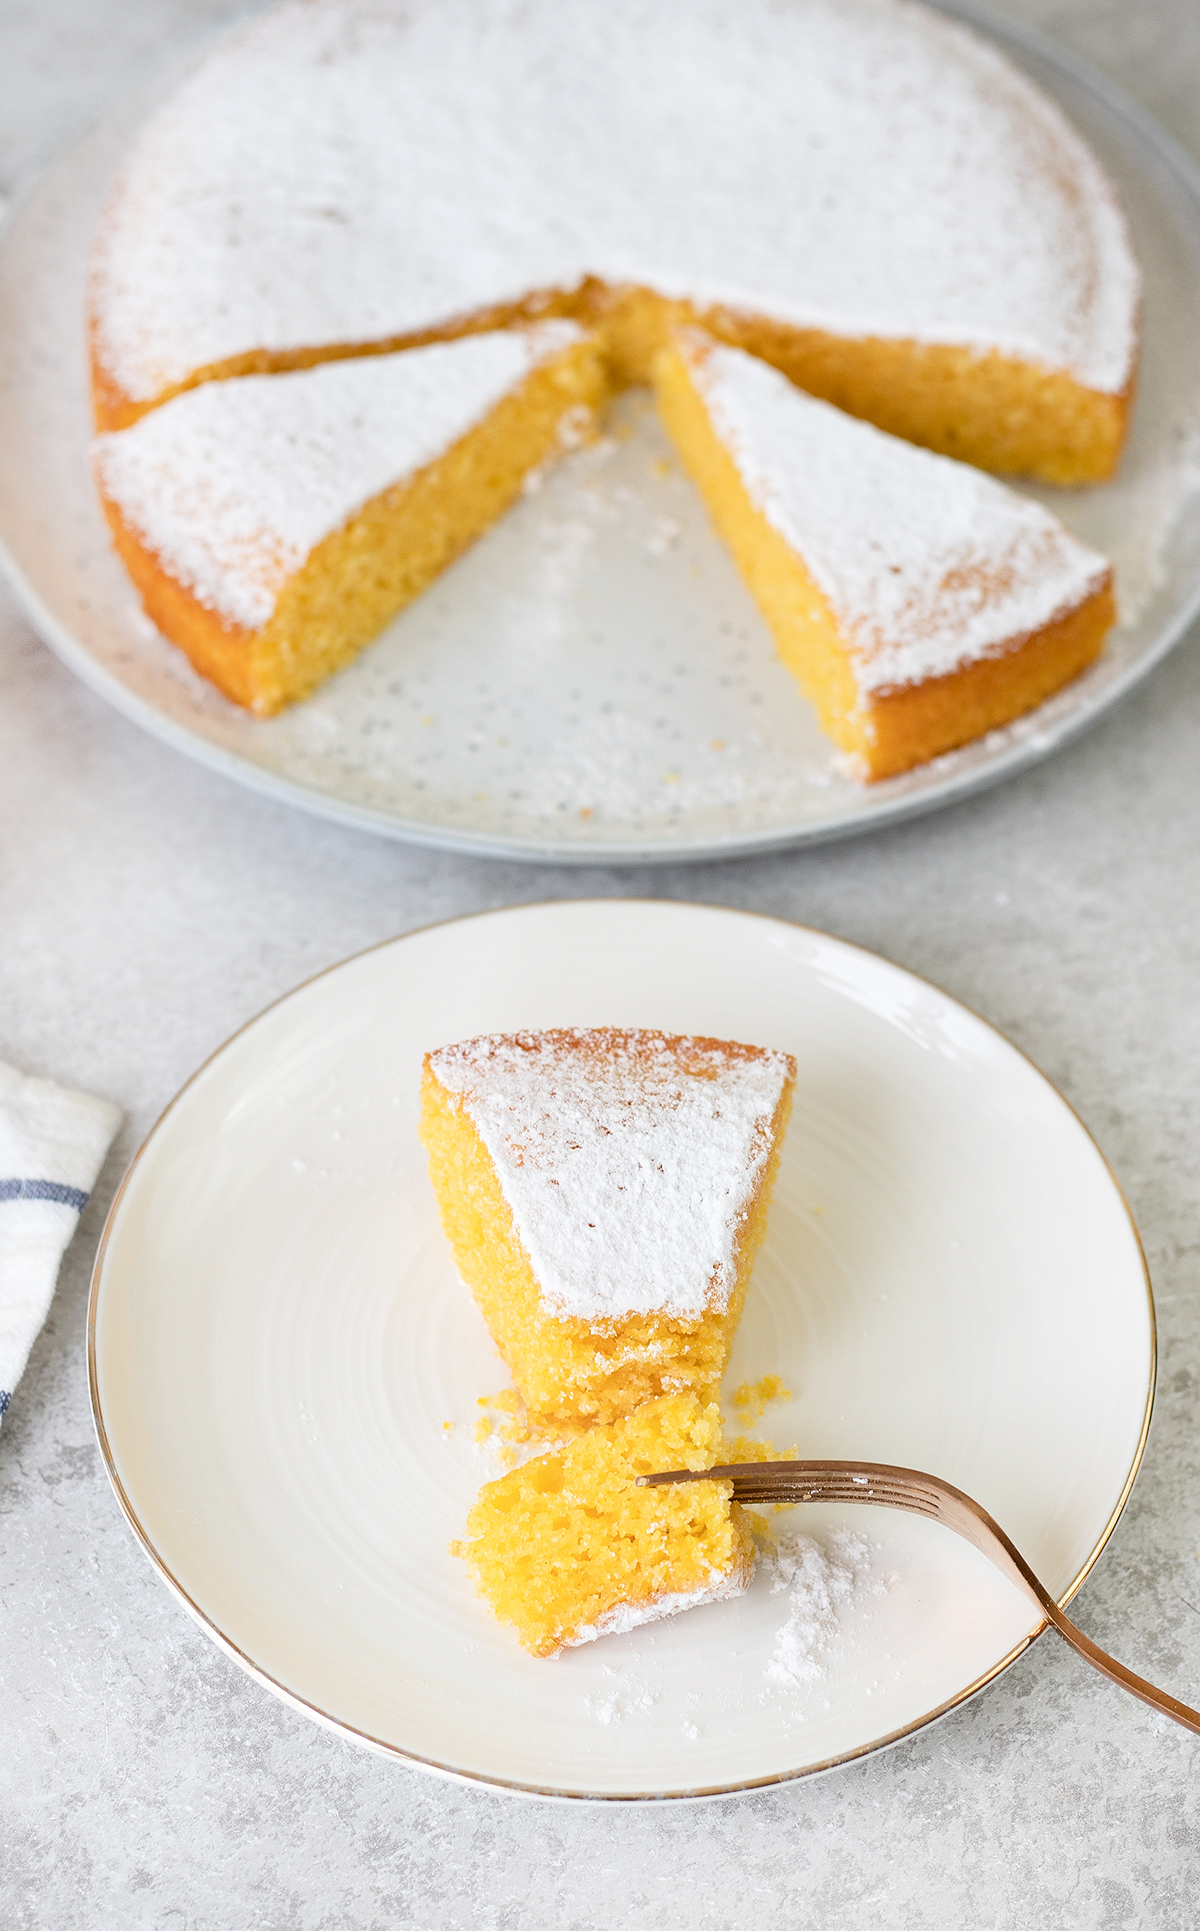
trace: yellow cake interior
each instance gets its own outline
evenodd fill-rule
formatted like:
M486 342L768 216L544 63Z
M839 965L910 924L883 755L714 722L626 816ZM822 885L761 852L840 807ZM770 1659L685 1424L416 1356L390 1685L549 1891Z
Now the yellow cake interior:
M442 1220L461 1274L472 1292L523 1399L532 1429L551 1436L608 1423L655 1397L688 1389L704 1402L714 1399L742 1310L747 1284L766 1228L767 1210L792 1097L790 1081L785 1087L772 1126L772 1150L740 1232L736 1252L736 1278L727 1306L710 1308L694 1320L637 1314L607 1323L558 1318L546 1308L489 1155L466 1109L443 1087L427 1064L423 1073L421 1132Z
M676 325L697 324L721 341L770 361L804 390L896 435L998 474L1027 475L1065 487L1105 481L1114 473L1126 434L1133 389L1117 395L1091 389L1071 376L998 351L902 339L845 336L732 310L663 297L649 288L614 286L592 277L575 291L542 290L510 303L491 305L450 325L366 343L273 351L257 350L200 368L147 402L134 402L114 385L97 353L92 358L93 404L98 429L121 429L184 390L209 380L294 369L355 355L383 353L552 317L574 320L599 331L614 387L651 382L654 358Z
M733 459L716 432L679 340L671 339L655 358L656 397L663 422L772 632L779 655L817 711L822 728L865 778L879 779L897 774L1022 715L1072 678L1097 656L1116 615L1110 581L1093 597L1009 651L974 661L949 674L863 700L833 609L799 555L751 498Z
M622 1420L593 1429L557 1452L543 1455L484 1487L468 1518L466 1540L452 1546L467 1561L479 1591L499 1620L515 1625L524 1648L543 1657L612 1627L628 1626L697 1600L738 1593L751 1578L755 1554L751 1535L728 1482L710 1482L646 1489L636 1486L637 1475L679 1468L708 1469L725 1456L719 1409L686 1392L652 1401Z
M282 589L272 617L255 632L223 620L165 571L110 500L104 503L117 547L152 619L234 701L265 717L304 697L350 661L513 503L530 471L561 451L564 419L575 425L592 415L607 393L607 379L597 342L585 337L539 365L481 421L433 463L376 496L339 529L319 543Z

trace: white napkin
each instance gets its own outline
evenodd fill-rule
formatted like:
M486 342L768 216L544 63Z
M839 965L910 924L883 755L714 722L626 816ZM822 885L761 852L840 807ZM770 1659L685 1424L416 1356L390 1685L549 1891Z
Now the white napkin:
M0 1060L0 1419L4 1414L50 1305L62 1257L121 1119L120 1109L108 1102L45 1080L27 1077Z

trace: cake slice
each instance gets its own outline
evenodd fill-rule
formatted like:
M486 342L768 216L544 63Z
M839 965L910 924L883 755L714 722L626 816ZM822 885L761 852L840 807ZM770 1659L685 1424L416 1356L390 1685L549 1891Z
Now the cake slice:
M451 1546L467 1561L479 1590L499 1620L514 1624L524 1647L539 1657L743 1592L752 1576L756 1552L748 1527L726 1480L641 1489L636 1476L676 1468L709 1469L725 1454L719 1410L687 1393L649 1402L629 1417L582 1435L559 1452L544 1455L484 1486L467 1520L467 1540Z
M529 330L491 333L389 355L330 363L300 371L215 382L179 396L128 429L95 438L95 471L114 541L152 619L229 698L263 716L305 696L352 658L510 505L530 470L584 437L606 385L594 339L570 322L548 322Z
M725 1041L642 1030L596 1028L486 1035L430 1053L424 1061L422 1131L441 1217L461 1273L472 1291L537 1431L559 1434L610 1422L656 1396L690 1389L705 1402L716 1394L762 1236L795 1079L795 1062L785 1053Z
M656 392L662 418L774 635L779 654L816 708L821 725L865 779L884 779L978 737L1038 705L1095 659L1114 617L1111 568L1039 504L964 465L910 445L807 395L762 361L692 330L678 330L655 362Z

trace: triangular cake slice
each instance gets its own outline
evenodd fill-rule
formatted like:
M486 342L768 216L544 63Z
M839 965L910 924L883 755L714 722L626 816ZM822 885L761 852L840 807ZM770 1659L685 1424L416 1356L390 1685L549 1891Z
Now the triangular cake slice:
M457 1261L538 1431L564 1432L610 1422L652 1398L689 1389L705 1402L716 1396L760 1240L794 1085L795 1062L785 1053L725 1041L642 1030L599 1028L488 1035L432 1052L424 1065L422 1131L442 1219Z
M1044 506L949 458L912 446L805 394L765 362L691 330L679 330L656 362L656 393L663 420L771 628L781 657L814 705L824 730L852 760L855 773L873 780L894 775L1009 722L1043 701L1096 658L1114 615L1110 565L1071 535Z
M213 382L177 397L126 430L98 436L93 447L98 485L116 544L152 619L229 698L265 716L302 697L350 660L513 502L530 470L584 438L606 385L594 339L570 322L549 322L528 330L494 332L399 353L333 362L302 371Z

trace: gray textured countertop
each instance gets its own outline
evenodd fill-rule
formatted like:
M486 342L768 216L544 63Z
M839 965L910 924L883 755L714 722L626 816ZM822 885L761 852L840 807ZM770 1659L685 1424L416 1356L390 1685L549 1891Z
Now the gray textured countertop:
M438 1782L359 1752L268 1697L205 1639L159 1585L116 1511L93 1441L82 1352L89 1268L105 1210L131 1151L180 1083L234 1028L315 970L388 935L481 907L566 895L665 895L764 910L833 930L928 976L1002 1027L1067 1092L1116 1168L1142 1228L1156 1285L1161 1353L1155 1424L1131 1506L1074 1608L1085 1629L1134 1667L1200 1703L1200 1186L1197 1179L1200 925L1200 658L1195 637L1093 734L1007 787L883 836L758 862L590 874L457 859L350 833L271 804L177 757L104 707L48 653L0 589L0 1057L117 1099L128 1119L66 1262L54 1307L0 1436L0 1913L11 1926L67 1927L450 1927L725 1931L725 1927L1189 1926L1196 1918L1200 1744L1111 1688L1048 1637L986 1693L913 1741L826 1779L713 1805L657 1811L544 1806ZM230 9L209 0L28 0L0 11L0 190L101 103L139 59ZM1200 156L1200 11L1191 0L1010 0L1006 9L1077 49L1131 90Z

